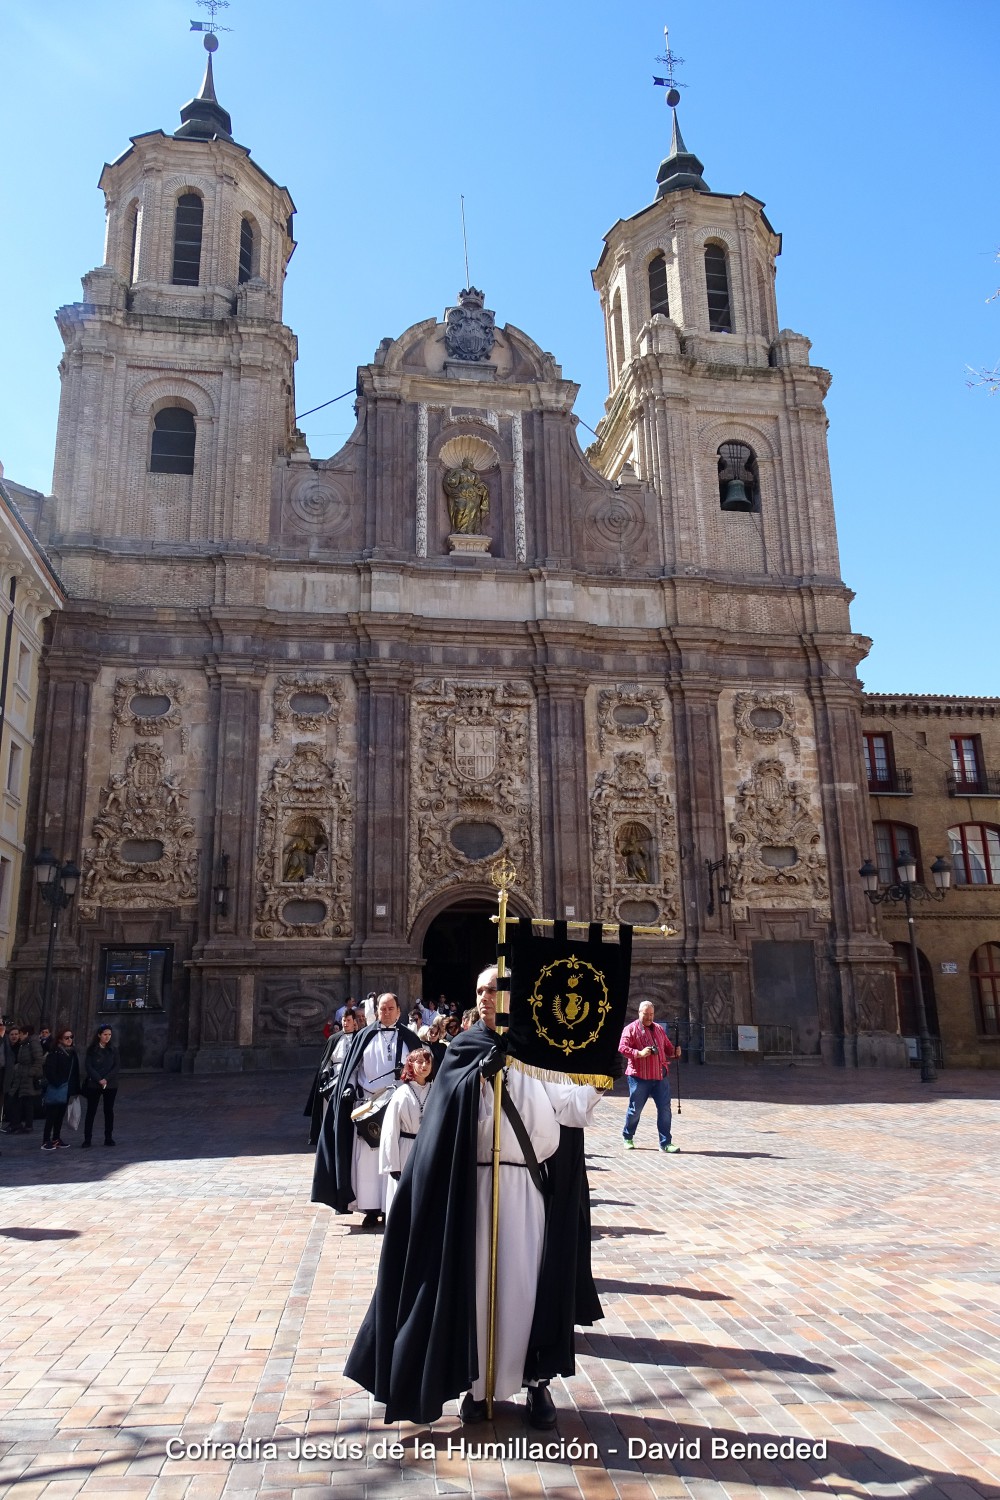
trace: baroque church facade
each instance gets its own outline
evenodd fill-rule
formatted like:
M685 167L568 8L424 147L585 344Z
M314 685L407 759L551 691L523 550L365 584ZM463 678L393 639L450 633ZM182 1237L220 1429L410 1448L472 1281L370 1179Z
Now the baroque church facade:
M773 285L780 240L755 197L711 192L677 128L651 204L610 230L593 279L606 318L610 395L596 442L584 454L576 438L575 386L525 332L496 320L477 289L381 346L358 372L355 431L337 455L314 459L294 423L295 334L282 322L282 286L292 248L293 200L239 146L213 88L212 62L176 133L141 134L101 176L108 218L104 263L83 278L83 301L58 310L65 347L54 484L36 524L70 596L52 626L43 672L31 814L35 836L83 871L55 948L53 1012L83 1030L116 1016L127 1062L202 1070L265 1067L315 1045L333 1005L373 989L469 999L472 973L490 956L491 864L504 854L518 871L511 903L520 915L670 926L677 935L636 939L632 993L711 1039L748 1022L791 1034L797 1052L848 1065L902 1061L894 1017L891 958L856 876L868 838L857 666L868 644L852 632L839 562L825 435L826 372L810 364L808 339L780 328ZM27 888L14 973L18 1011L39 1013L49 914Z

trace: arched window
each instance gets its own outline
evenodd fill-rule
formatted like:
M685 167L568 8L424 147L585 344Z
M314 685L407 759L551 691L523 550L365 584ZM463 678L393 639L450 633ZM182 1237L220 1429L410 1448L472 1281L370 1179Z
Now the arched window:
M752 449L743 442L728 441L722 444L717 451L718 477L720 500L720 508L724 511L759 511L759 475L756 458Z
M174 284L195 286L199 285L203 218L203 201L198 194L189 193L179 196L176 206L172 279Z
M977 1023L980 1034L994 1036L1000 1035L1000 943L985 943L974 952L970 965L970 974L974 1004L977 1014Z
M616 291L612 306L612 328L616 366L616 376L620 374L625 361L625 353L621 299L620 292Z
M955 885L1000 885L1000 828L987 824L970 823L949 828L948 834Z
M140 218L140 203L136 202L130 206L127 243L128 249L128 282L133 285L138 278L138 261Z
M715 242L708 242L705 247L704 257L709 321L710 331L732 333L732 321L727 253L725 247Z
M911 1036L919 1035L919 1026L913 980L911 951L909 943L892 943L895 960L895 983L898 1025L900 1034ZM918 961L925 1012L929 1031L932 1037L938 1037L940 1033L931 966L922 951L918 950Z
M917 880L922 882L922 875L917 830L912 826L894 822L876 822L873 826L875 845L875 859L880 881L884 884L898 884L897 861L905 856L915 860L917 867Z
M151 472L178 474L193 474L196 434L194 417L189 410L179 407L168 407L157 412L154 417L149 467Z
M248 218L244 217L241 222L240 237L238 282L241 284L247 282L253 274L254 248L254 231L252 223Z
M650 305L650 316L660 313L669 317L669 305L666 260L662 253L658 253L650 262L648 268L648 282Z

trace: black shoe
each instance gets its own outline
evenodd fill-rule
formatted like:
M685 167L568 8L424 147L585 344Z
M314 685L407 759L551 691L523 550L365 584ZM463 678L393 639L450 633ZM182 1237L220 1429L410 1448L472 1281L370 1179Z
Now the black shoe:
M377 1229L379 1225L379 1215L377 1211L369 1211L364 1214L361 1226L361 1230L368 1230Z
M112 1147L116 1146L116 1142L111 1138L105 1139L104 1144L107 1147Z
M557 1418L556 1409L546 1384L527 1387L526 1415L529 1425L537 1429L548 1430L555 1427Z
M470 1391L464 1396L459 1409L459 1416L462 1423L468 1425L480 1423L487 1419L487 1404L485 1400L475 1400Z
M92 1141L86 1138L81 1144L81 1148L90 1148L92 1145Z

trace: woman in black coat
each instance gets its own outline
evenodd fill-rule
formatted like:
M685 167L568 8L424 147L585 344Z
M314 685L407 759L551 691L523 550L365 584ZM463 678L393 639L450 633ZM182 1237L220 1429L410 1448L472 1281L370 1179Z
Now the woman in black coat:
M114 1105L118 1089L120 1069L119 1055L112 1042L112 1028L106 1025L98 1028L85 1055L85 1074L83 1089L87 1104L82 1147L92 1146L92 1134L99 1104L103 1104L105 1146L113 1146Z
M43 1099L45 1111L42 1150L50 1151L68 1146L59 1137L69 1099L81 1092L81 1072L78 1058L73 1046L73 1032L66 1028L58 1033L55 1046L45 1056L42 1070L46 1083Z

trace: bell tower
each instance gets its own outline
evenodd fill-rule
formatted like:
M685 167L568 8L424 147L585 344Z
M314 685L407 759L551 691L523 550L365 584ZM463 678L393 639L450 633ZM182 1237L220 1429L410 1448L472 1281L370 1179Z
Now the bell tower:
M84 301L59 309L57 320L65 345L54 479L55 511L49 540L77 595L115 600L136 581L131 559L150 548L217 554L262 543L268 536L271 470L275 459L291 450L295 338L282 321L282 284L293 247L293 201L233 139L231 117L217 99L213 70L216 36L203 38L209 55L200 92L183 107L173 136L157 130L140 135L100 174L106 209L105 262L83 278ZM158 597L159 584L147 571L138 597ZM166 602L178 602L169 575L159 571ZM191 602L211 602L206 583L191 590Z
M654 202L611 228L593 278L604 313L610 394L590 458L605 475L616 479L628 466L659 495L665 561L668 572L706 572L728 577L839 582L839 565L826 446L824 399L830 376L809 363L809 339L779 328L773 283L782 240L769 223L761 201L747 193L720 193L709 189L700 160L685 144L677 115L678 90L670 86L672 126L670 150L658 169Z

